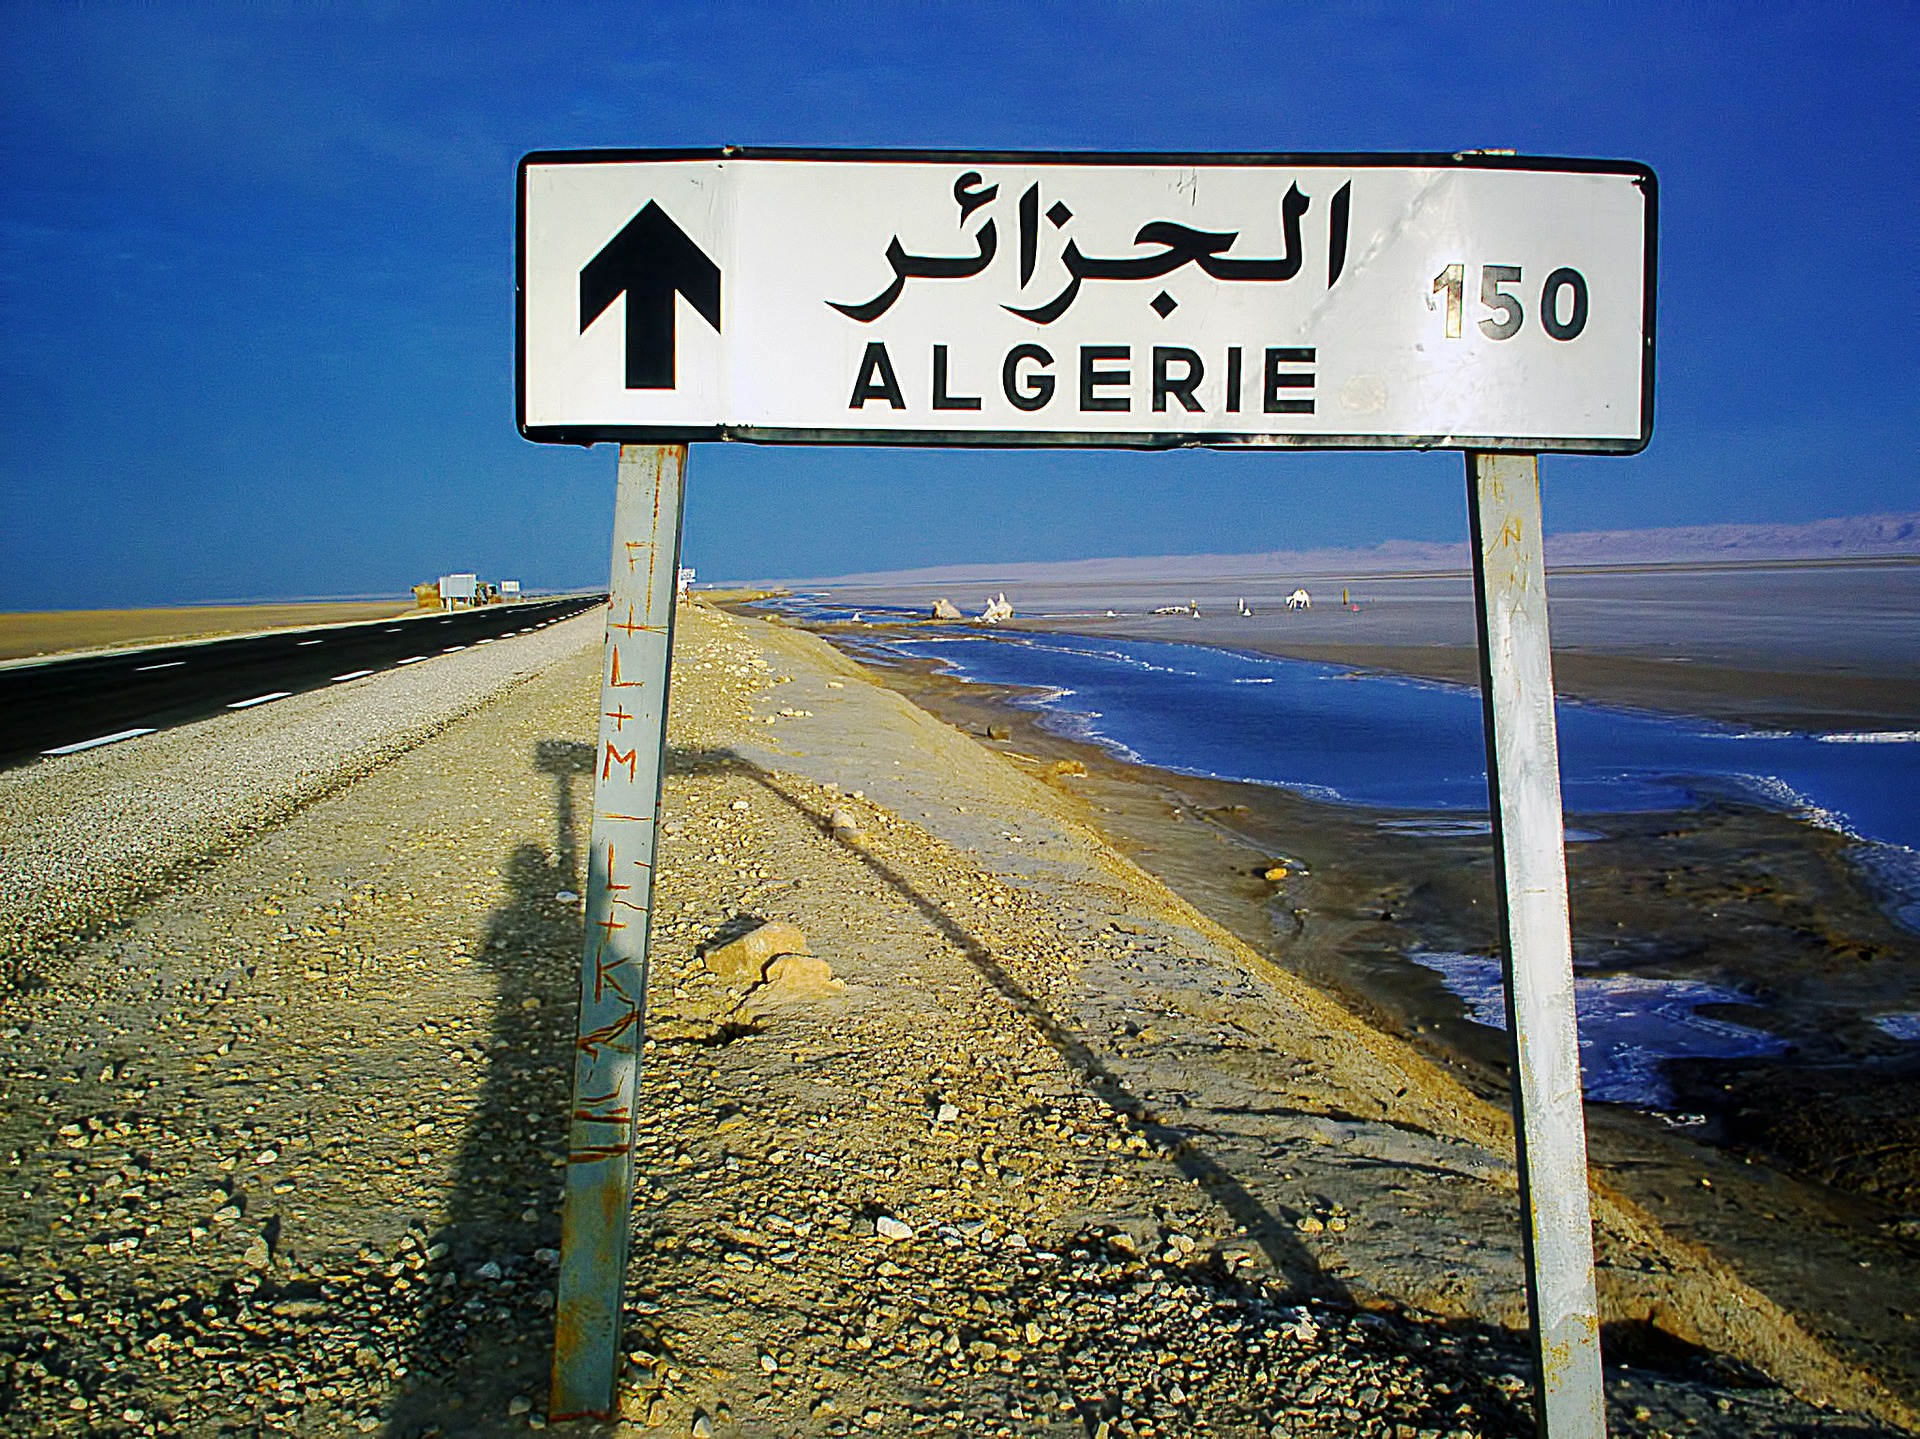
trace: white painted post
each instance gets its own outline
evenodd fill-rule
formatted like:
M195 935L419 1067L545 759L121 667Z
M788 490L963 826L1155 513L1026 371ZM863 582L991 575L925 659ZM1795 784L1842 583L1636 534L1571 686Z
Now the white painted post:
M1563 824L1545 581L1537 456L1470 452L1466 457L1493 839L1500 882L1499 904L1527 1280L1536 1366L1535 1399L1539 1433L1552 1439L1604 1439L1606 1430L1578 1041L1575 1014Z
M565 1194L549 1419L613 1417L634 1178L633 1149L636 1096L643 1036L653 870L666 738L668 686L687 446L620 446L611 581L595 771L596 782L586 890L586 924Z

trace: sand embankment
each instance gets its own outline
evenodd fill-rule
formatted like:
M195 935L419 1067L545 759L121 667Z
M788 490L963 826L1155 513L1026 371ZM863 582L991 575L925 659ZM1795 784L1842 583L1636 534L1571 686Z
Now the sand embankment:
M234 605L187 606L139 609L0 613L0 662L75 652L125 648L297 628L405 617L418 612L412 602L393 599L365 601L322 601Z
M1066 793L911 706L811 635L692 608L681 624L658 894L621 1433L688 1432L703 1415L716 1434L1520 1434L1516 1205L1502 1117L1431 1064L1260 957L1102 842ZM580 649L339 786L262 821L93 932L32 956L38 985L5 998L4 1142L17 1164L0 1202L0 1349L17 1356L6 1393L19 1432L207 1432L240 1420L320 1433L521 1432L542 1411L580 923L577 899L598 697L595 655ZM1615 1433L1883 1433L1738 1376L1754 1364L1805 1396L1903 1421L1897 1401L1828 1357L1764 1297L1606 1194L1599 1196L1607 1315L1643 1341L1656 1330L1711 1353L1609 1377ZM727 982L704 965L703 950L759 918L797 925L843 986ZM132 775L165 757L132 744L99 757Z

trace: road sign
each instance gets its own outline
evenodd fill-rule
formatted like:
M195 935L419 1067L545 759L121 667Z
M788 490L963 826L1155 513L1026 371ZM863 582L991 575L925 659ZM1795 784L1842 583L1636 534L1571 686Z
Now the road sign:
M1656 186L1641 164L1481 154L1206 156L713 150L540 152L522 160L519 179L519 424L528 439L572 443L714 439L862 444L1380 447L1636 453L1651 434Z
M1535 453L1550 450L1637 453L1652 429L1656 182L1639 164L1491 155L1150 156L714 150L532 153L519 174L518 399L521 433L545 442L622 441L582 995L555 1343L552 1418L614 1412L639 1057L676 577L686 440L863 444L1460 448L1467 456L1494 846L1497 856L1538 1418L1549 1439L1603 1439L1605 1430Z

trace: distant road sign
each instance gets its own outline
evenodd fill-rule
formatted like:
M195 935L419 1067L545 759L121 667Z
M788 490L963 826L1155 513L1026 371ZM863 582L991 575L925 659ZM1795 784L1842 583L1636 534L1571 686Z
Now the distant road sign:
M958 445L1236 445L1638 452L1652 429L1656 183L1642 164L1481 154L1205 156L717 150L536 152L521 161L519 205L519 422L527 439L556 442L705 440Z

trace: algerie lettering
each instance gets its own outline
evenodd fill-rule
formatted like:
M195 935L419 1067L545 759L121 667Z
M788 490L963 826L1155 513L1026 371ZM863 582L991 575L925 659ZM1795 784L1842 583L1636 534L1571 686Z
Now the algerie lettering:
M1116 412L1314 414L1315 346L1228 347L1208 358L1193 348L1171 345L1083 344L1058 356L1037 342L1014 345L998 358L998 388L979 382L992 362L975 368L956 361L951 345L934 343L925 370L909 369L912 392L926 395L926 409L938 412L970 412L1007 405L1023 414L1054 410L1093 414ZM910 410L909 389L885 341L867 343L852 386L849 408L857 412L878 404L895 411Z

